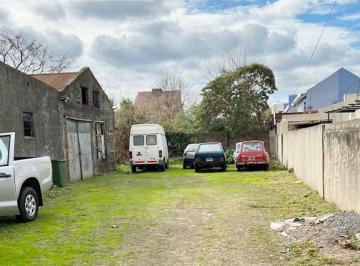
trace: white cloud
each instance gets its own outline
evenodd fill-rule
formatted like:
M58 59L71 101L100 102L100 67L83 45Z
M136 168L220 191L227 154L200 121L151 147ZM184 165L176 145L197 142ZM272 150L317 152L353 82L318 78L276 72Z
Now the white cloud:
M297 19L298 15L306 13L325 13L330 10L333 0L279 0L264 6L256 5L216 11L212 13L199 10L188 10L200 3L204 4L204 0L194 0L185 2L181 0L167 1L80 1L48 2L39 6L38 2L14 0L0 6L0 21L3 13L8 26L28 29L45 38L51 47L59 53L71 54L78 58L70 70L80 69L84 65L90 66L104 88L117 100L121 97L134 98L137 91L150 89L155 86L159 73L165 70L175 71L185 79L191 88L194 96L198 95L206 80L205 74L211 66L209 62L222 54L226 48L238 49L246 52L247 63L256 62L267 64L275 71L280 96L295 90L324 23L306 23ZM359 34L345 28L329 26L309 68L300 89L305 89L343 66L351 70L360 71L360 53L352 44L358 40ZM354 0L338 0L338 6L354 3Z

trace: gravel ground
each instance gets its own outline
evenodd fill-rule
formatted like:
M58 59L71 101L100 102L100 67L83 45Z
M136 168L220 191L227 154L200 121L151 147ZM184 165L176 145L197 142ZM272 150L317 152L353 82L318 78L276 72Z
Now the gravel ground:
M333 214L329 214L321 217L309 217L293 218L283 221L279 221L271 224L271 228L279 232L291 242L310 241L316 244L322 255L327 256L346 263L350 261L351 259L360 255L360 234L358 239L356 238L356 234L360 233L360 215L352 212L338 212Z

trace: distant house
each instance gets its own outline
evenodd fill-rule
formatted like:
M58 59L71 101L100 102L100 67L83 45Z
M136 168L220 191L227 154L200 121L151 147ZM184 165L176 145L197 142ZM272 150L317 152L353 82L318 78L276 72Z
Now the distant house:
M328 77L318 83L307 91L306 93L302 93L298 95L290 102L288 107L284 112L302 112L315 111L320 109L343 101L345 95L349 94L358 93L360 92L360 78L356 75L343 68L341 68Z
M150 91L144 91L138 92L134 102L134 107L138 110L142 111L148 114L160 114L164 112L169 113L175 114L181 111L183 107L181 97L181 93L179 90L165 91L159 88L155 88Z
M0 132L16 132L16 138L15 157L50 156L52 160L67 160L67 170L70 181L80 180L115 168L114 139L114 115L111 102L106 95L89 68L84 68L77 72L67 73L27 75L5 64L0 63Z

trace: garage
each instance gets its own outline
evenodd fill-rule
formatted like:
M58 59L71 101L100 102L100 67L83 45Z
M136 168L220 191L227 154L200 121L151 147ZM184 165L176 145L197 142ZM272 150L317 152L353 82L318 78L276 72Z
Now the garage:
M71 119L66 119L67 133L67 145L69 173L69 177L70 181L76 181L87 178L93 176L93 162L91 140L91 122L75 120Z

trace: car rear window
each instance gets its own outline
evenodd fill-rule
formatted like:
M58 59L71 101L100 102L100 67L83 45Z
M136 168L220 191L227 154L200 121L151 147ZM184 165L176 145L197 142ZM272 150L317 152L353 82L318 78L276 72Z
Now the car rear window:
M258 142L253 142L255 143L244 143L242 146L242 151L246 151L244 152L251 151L259 151L263 150L263 146L262 143Z
M198 152L199 151L200 152L221 152L222 150L220 144L204 144L200 145Z
M197 150L199 146L198 144L190 144L186 147L185 152L193 152Z
M144 136L142 135L137 135L133 136L133 142L134 146L140 146L144 145Z
M147 135L146 138L146 144L149 145L157 145L157 139L156 135Z

